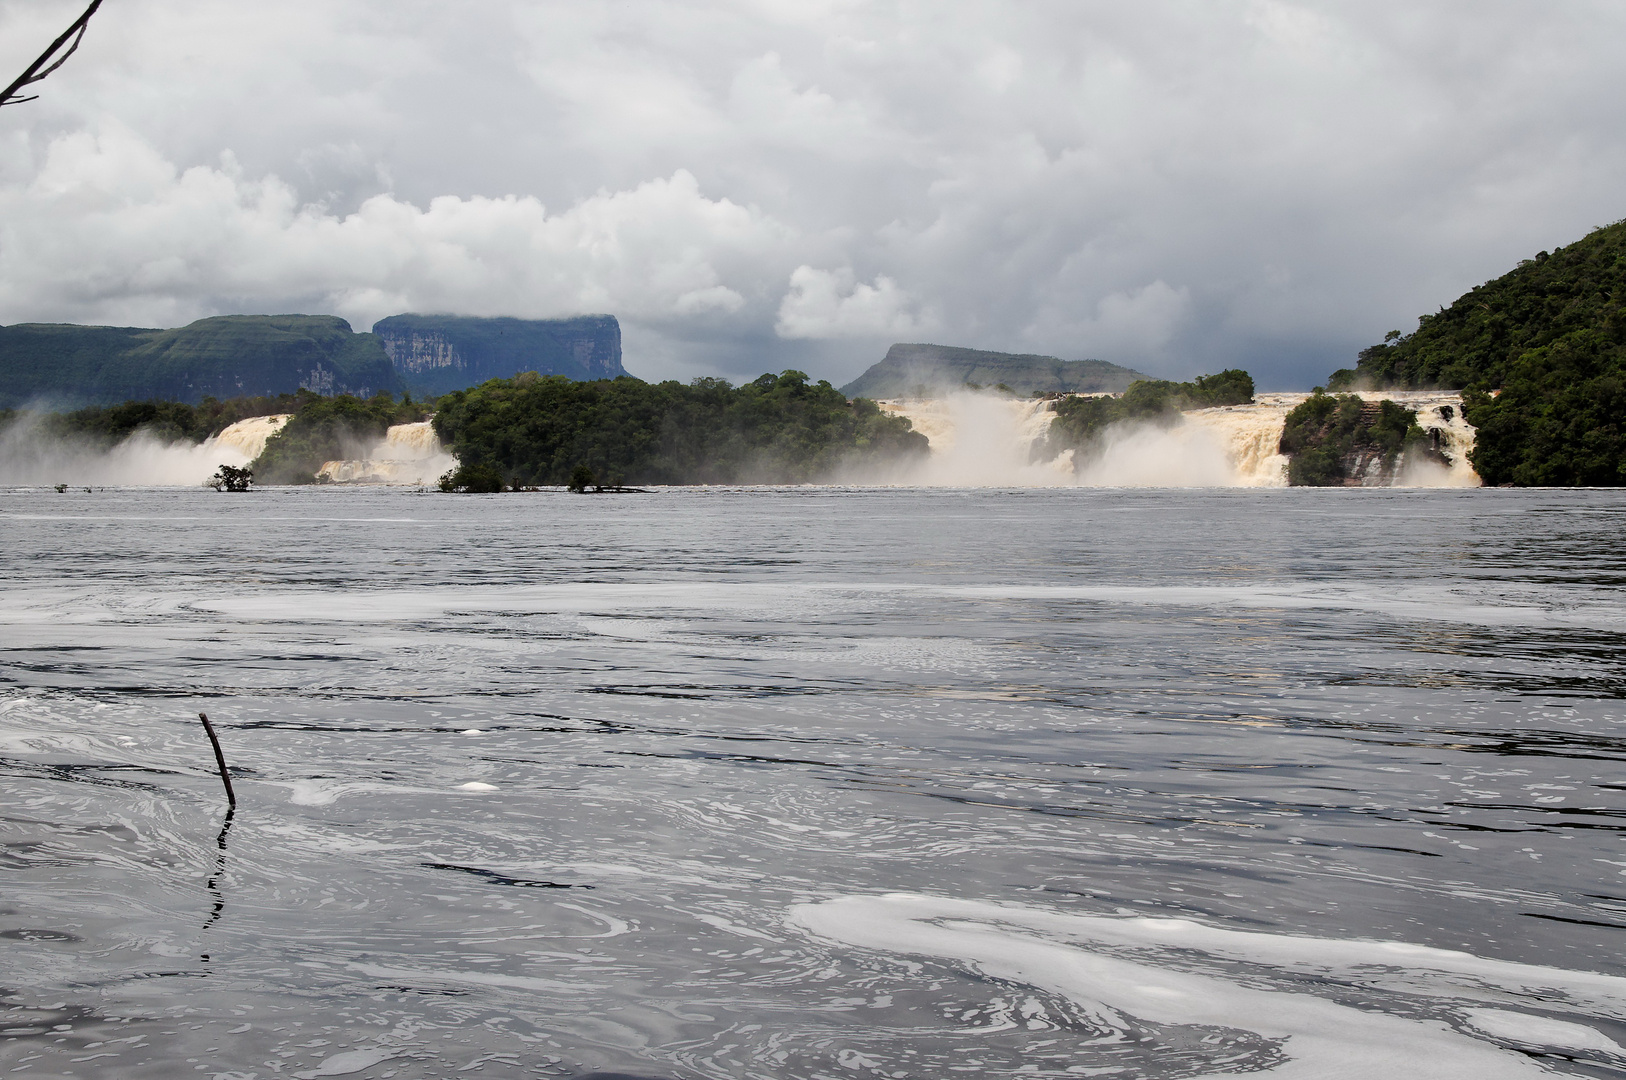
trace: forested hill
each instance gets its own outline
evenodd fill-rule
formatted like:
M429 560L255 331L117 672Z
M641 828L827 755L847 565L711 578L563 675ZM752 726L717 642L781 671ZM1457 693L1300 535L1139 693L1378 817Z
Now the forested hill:
M900 343L892 345L884 358L840 390L849 397L894 398L959 389L967 385L1004 388L1024 396L1037 392L1124 392L1133 381L1149 378L1139 372L1100 360L1069 361L1050 356L1005 353L941 345Z
M1503 386L1525 353L1566 340L1589 352L1619 354L1626 339L1626 221L1598 229L1569 246L1541 252L1503 276L1475 288L1438 313L1420 317L1418 328L1407 336L1393 331L1385 342L1361 351L1355 368L1336 371L1329 380L1328 389L1497 389Z
M353 333L347 321L333 316L217 316L168 330L25 323L0 328L0 408L37 404L68 407L153 399L197 403L204 399L293 393L302 388L323 394L351 393L363 397L402 388L377 336Z
M1440 388L1464 390L1464 416L1477 432L1470 460L1486 484L1530 486L1614 486L1626 484L1626 242L1626 221L1596 230L1571 245L1538 254L1504 276L1476 288L1436 315L1421 317L1417 331L1362 351L1355 369L1336 372L1329 381L1330 388Z
M207 318L173 330L35 323L0 327L0 409L30 406L61 409L148 399L195 403L211 398L291 394L303 389L329 396L411 392L425 397L530 370L584 380L622 376L620 327L615 317L605 315L551 320L403 315L380 320L373 333L353 333L347 321L333 316L242 315Z

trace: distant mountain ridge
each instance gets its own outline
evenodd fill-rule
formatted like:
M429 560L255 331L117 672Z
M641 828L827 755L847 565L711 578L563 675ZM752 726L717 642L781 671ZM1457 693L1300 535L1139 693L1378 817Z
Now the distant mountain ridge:
M403 315L380 321L385 333L354 333L347 321L330 315L235 315L208 318L174 329L43 324L0 326L0 409L36 405L65 409L149 398L196 403L206 398L274 396L306 389L325 395L350 394L365 398L381 392L437 394L529 370L584 380L622 375L619 325L612 315L553 320L491 319Z
M989 386L1003 384L1021 396L1039 392L1123 392L1134 381L1151 377L1132 369L1099 360L1067 360L1036 354L1016 354L922 343L892 344L884 358L840 390L846 396L882 399L913 396L921 387L930 392L958 389L968 383Z

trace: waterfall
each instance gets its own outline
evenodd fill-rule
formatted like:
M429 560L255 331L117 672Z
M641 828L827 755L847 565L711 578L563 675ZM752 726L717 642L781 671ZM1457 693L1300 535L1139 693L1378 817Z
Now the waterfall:
M266 439L287 420L287 416L256 417L240 421L199 444L164 439L144 430L136 431L114 446L105 448L88 440L58 435L43 427L39 416L26 416L0 430L0 484L13 485L56 484L114 486L201 486L222 465L244 467L262 452Z
M879 402L883 411L904 416L930 441L931 453L925 462L890 471L847 478L859 482L876 482L915 486L990 487L1049 487L1075 484L1070 452L1053 461L1033 462L1033 445L1047 433L1052 415L1047 401L965 391L952 393L940 399Z
M223 459L222 463L240 466L257 458L263 453L267 440L287 422L291 414L280 414L248 418L232 424L202 443L204 448L217 452L222 451L233 452L242 457L243 461L228 461Z
M430 422L426 421L391 426L383 438L371 447L364 458L326 461L316 475L321 482L352 484L417 485L432 483L447 471L456 468L456 459L444 450Z
M427 460L445 453L430 421L425 421L391 426L387 431L379 456L398 461Z
M1251 405L1224 406L1183 413L1185 424L1209 431L1224 449L1234 482L1226 486L1279 487L1287 485L1287 457L1277 452L1286 416L1307 395L1297 394L1258 394Z
M1417 422L1431 437L1435 449L1447 459L1449 466L1443 469L1437 462L1425 459L1403 460L1397 471L1397 486L1458 487L1478 487L1482 482L1466 456L1474 445L1474 430L1464 419L1460 395L1452 393L1418 393L1410 396L1396 393L1391 398L1416 410Z
M889 413L906 416L932 445L926 462L882 476L848 477L856 481L941 486L994 486L1279 487L1287 485L1287 458L1277 451L1287 414L1310 395L1302 393L1260 393L1252 404L1186 411L1177 425L1133 424L1109 428L1099 451L1076 468L1070 451L1051 461L1033 462L1032 448L1047 432L1053 415L1050 402L966 391L936 399L883 401L879 405ZM1367 402L1389 399L1417 411L1417 420L1448 465L1425 455L1403 455L1391 474L1376 472L1365 482L1411 487L1472 487L1481 483L1467 458L1475 433L1463 418L1460 393L1432 391L1391 391L1359 393Z

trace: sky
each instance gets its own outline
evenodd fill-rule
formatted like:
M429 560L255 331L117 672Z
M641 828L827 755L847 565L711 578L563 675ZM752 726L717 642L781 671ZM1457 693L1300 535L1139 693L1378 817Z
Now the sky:
M749 377L793 367L841 385L902 340L1105 360L1173 379L1242 366L1266 389L1309 389L1368 345L1534 254L1626 217L1626 5L1613 1L1006 0L1002 2L819 0L106 0L78 54L38 88L41 100L0 110L0 323L52 321L171 327L216 313L340 314L359 330L401 311L539 317L608 312L622 321L626 368L642 378ZM84 0L0 0L0 73L17 73L84 8Z

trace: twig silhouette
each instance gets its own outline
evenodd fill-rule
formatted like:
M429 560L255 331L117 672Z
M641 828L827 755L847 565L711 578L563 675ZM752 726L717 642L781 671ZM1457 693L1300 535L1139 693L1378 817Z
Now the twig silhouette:
M38 95L19 96L19 91L25 87L41 81L62 66L77 49L84 37L89 21L101 4L103 0L92 0L87 9L0 95L0 106L17 104L37 99Z
M230 808L234 809L236 804L235 796L229 773L218 738L213 727L206 714L199 712L199 717L212 745L227 796Z

